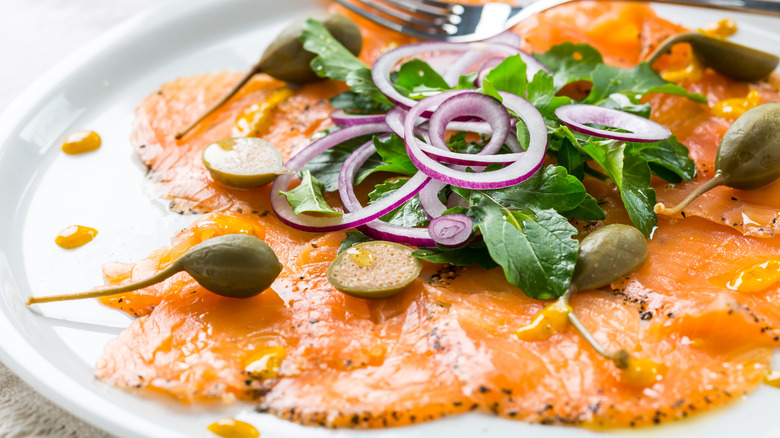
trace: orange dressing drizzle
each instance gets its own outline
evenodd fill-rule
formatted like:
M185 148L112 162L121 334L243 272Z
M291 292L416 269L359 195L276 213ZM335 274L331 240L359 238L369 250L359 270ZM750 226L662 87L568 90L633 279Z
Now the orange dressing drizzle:
M70 155L80 154L98 149L101 145L101 139L99 135L92 131L78 131L68 135L65 139L61 147L62 151Z
M67 249L74 249L84 245L93 240L98 233L96 229L79 225L74 225L66 228L59 232L55 239L55 243L62 248Z
M710 111L714 116L732 120L736 119L750 109L759 106L762 102L761 98L756 90L751 90L745 98L731 98L722 100L713 106Z
M286 350L281 347L274 346L262 348L251 356L245 367L245 371L253 378L260 380L265 380L278 377L282 362L286 356Z
M736 21L732 19L728 18L729 19L723 19L711 25L706 29L702 30L702 32L710 36L721 38L726 38L736 33L738 29Z
M754 293L762 291L770 287L780 280L780 261L774 258L740 270L726 286L730 289L742 293Z
M251 424L231 418L223 418L209 425L208 430L218 436L225 438L258 438L260 435L259 431Z
M523 341L539 341L547 339L554 334L565 330L568 324L568 315L573 309L561 298L548 305L536 315L532 322L520 328L516 332L516 336Z
M282 103L291 97L295 92L289 88L283 87L274 92L265 102L253 105L248 108L237 117L234 129L234 136L256 137L260 137L267 134L272 122L272 116L275 109Z
M374 265L375 255L370 251L360 248L350 248L346 250L346 251L350 259L355 263L360 266L365 267L370 267Z
M658 381L661 374L661 369L663 365L648 359L637 359L632 357L627 368L621 370L620 381L634 387L642 388L651 386Z
M763 381L765 384L776 388L780 388L780 370L773 370L767 372L764 376Z

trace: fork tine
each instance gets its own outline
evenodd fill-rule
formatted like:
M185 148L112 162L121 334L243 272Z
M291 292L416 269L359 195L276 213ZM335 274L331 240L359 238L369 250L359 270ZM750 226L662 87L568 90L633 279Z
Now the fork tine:
M459 14L463 13L464 9L464 6L456 3L452 3L444 2L436 0L406 0L410 3L417 3L446 10L452 13Z
M338 3L355 13L369 20L377 23L388 28L417 38L426 39L446 40L447 36L452 32L458 30L451 24L446 24L442 26L438 26L432 23L428 23L424 26L409 26L407 22L399 22L393 20L394 16L390 14L386 16L380 15L363 7L346 0L334 0ZM372 6L363 0L357 0L362 5Z
M428 14L424 16L432 18L434 19L430 21L424 20L419 17L405 13L408 10L392 1L387 1L390 5L390 7L386 6L381 0L354 0L353 1L374 9L397 20L424 27L439 26L447 22L446 16L439 14Z
M441 17L450 13L450 9L433 6L417 1L411 0L384 0L384 1L405 9L412 12L433 17Z

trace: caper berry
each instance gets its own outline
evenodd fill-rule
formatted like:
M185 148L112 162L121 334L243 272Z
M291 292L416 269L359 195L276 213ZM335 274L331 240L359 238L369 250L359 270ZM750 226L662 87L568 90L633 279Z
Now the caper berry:
M632 226L620 224L610 224L598 229L587 236L581 242L572 282L578 291L598 288L609 284L635 271L644 264L648 256L648 248L646 239L640 231Z
M215 180L230 186L241 188L254 188L267 184L280 175L294 172L283 166L283 158L277 148L272 144L259 138L251 137L219 140L203 149L202 158L203 163Z
M328 269L327 277L329 282L337 289L349 295L367 299L378 299L391 297L401 292L413 281L419 276L422 268L422 261L412 255L413 249L397 243L382 241L372 241L358 244L349 248L337 256Z
M181 271L187 272L202 286L211 292L222 296L234 298L249 298L262 292L269 287L282 270L282 266L271 248L264 242L256 237L244 234L230 234L212 238L194 246L165 269L146 279L121 286L101 288L87 292L35 298L29 298L27 304L100 297L138 290L158 283Z
M233 86L225 95L212 105L186 127L176 134L175 138L180 139L197 124L220 107L234 95L255 75L259 73L265 73L278 80L298 84L304 84L322 79L311 69L310 64L315 55L305 50L300 39L303 24L308 18L312 18L321 22L332 35L353 54L358 55L362 47L362 38L359 27L354 21L341 14L322 14L300 19L292 23L277 36L266 49L258 63L240 79Z
M734 122L721 139L716 155L714 177L694 190L677 206L669 209L659 202L655 207L655 212L659 214L671 215L679 213L696 198L710 189L721 185L744 190L751 190L760 188L770 184L780 178L780 103L767 103L748 110Z
M699 32L686 32L670 37L659 45L657 49L645 61L652 66L664 53L669 51L671 47L679 43L689 43L695 56L702 64L711 68L722 75L739 81L755 81L767 76L776 68L780 59L776 55L758 50L723 39L715 37Z

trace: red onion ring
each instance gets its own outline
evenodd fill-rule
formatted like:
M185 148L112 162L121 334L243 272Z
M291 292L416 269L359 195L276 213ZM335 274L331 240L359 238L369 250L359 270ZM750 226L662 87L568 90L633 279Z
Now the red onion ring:
M539 70L550 71L544 65L529 54L504 44L478 42L472 43L428 42L422 42L402 46L387 52L377 59L371 69L373 82L391 101L408 108L416 105L416 101L399 93L392 84L390 77L392 70L399 61L412 57L418 57L422 54L434 52L447 52L474 53L468 58L475 57L474 63L486 57L500 55L506 57L519 54L527 65L527 75L530 79ZM452 71L458 66L452 66ZM428 113L421 115L428 117Z
M555 113L562 123L574 131L602 138L624 141L639 142L656 142L669 138L672 134L667 128L655 122L636 115L619 110L584 104L572 104L562 106L556 109ZM626 133L610 131L591 127L585 124L597 124L630 131Z
M496 189L514 185L525 180L536 172L542 166L547 144L547 127L539 111L529 101L510 93L500 92L505 105L522 119L528 129L530 136L528 148L525 152L495 156L486 156L472 155L472 160L482 163L503 162L510 156L516 160L505 168L490 172L470 173L460 169L448 167L436 161L420 148L419 140L412 136L406 136L405 141L408 153L415 166L428 176L445 183L470 189ZM410 109L404 122L405 131L410 133L418 116L429 107L431 101L436 102L450 97L458 92L478 94L468 90L453 90L425 99ZM429 147L434 150L439 148Z
M431 180L418 194L421 206L428 217L432 219L440 216L447 210L447 206L440 201L438 197L439 192L447 185L441 181Z
M294 174L281 175L274 182L271 188L271 199L272 207L280 221L293 228L304 231L313 232L322 232L343 230L360 226L380 217L396 208L416 195L430 179L422 173L418 172L402 187L387 197L357 211L347 213L340 217L330 216L326 217L303 214L296 216L286 198L278 192L287 189ZM326 150L353 138L374 133L388 132L389 128L384 122L375 124L363 124L345 128L334 132L314 142L289 159L285 166L294 171L299 171L311 160Z
M428 231L435 242L442 246L449 247L457 247L466 243L471 236L473 229L473 222L471 218L463 214L448 214L432 219L428 228Z
M388 223L379 219L377 219L357 227L363 233L377 240L385 240L408 245L431 248L437 246L428 232L427 228L411 228ZM342 165L339 175L339 193L342 204L347 212L359 211L364 208L356 197L354 190L354 181L358 171L368 158L372 156L376 151L373 141L369 141L353 152ZM431 181L420 190L420 199L422 200L422 192L435 181ZM410 179L404 186L412 181Z
M332 121L337 125L344 127L352 126L360 124L373 123L382 123L385 119L385 114L355 115L346 113L342 110L333 111L330 116Z

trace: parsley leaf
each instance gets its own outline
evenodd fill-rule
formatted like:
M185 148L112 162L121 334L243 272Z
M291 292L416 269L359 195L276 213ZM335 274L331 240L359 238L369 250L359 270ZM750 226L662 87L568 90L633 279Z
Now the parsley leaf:
M419 203L419 198L416 196L399 207L381 217L382 220L392 224L408 227L416 227L425 225L430 221ZM398 180L389 181L375 186L375 189L369 195L370 203L375 202L384 198L402 187L408 181L405 179L396 179Z
M344 81L356 93L364 96L376 102L387 105L392 105L389 101L373 82L371 75L371 70L331 35L321 23L312 19L307 19L303 25L303 30L300 37L304 49L317 55L311 62L311 67L318 76L327 77L335 81Z
M323 183L313 177L310 171L304 170L302 173L302 180L299 186L289 191L280 191L279 193L287 197L288 201L293 208L293 211L295 215L305 212L310 212L336 216L343 215L328 205L323 196Z

